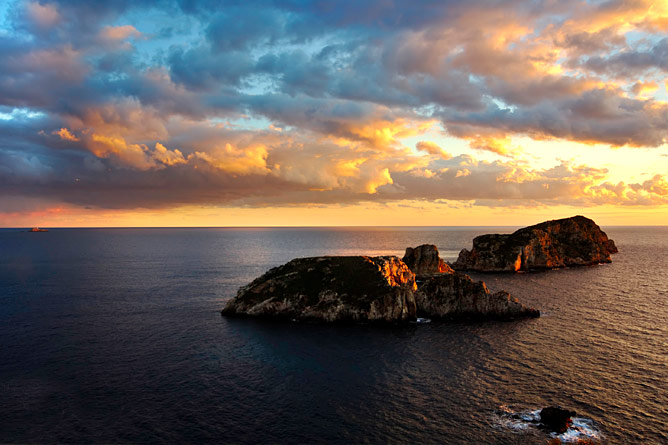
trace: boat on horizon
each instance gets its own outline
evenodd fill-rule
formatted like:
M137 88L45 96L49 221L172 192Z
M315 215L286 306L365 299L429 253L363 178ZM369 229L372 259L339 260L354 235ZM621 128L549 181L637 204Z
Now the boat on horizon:
M29 232L48 232L48 229L44 229L36 227L29 229Z

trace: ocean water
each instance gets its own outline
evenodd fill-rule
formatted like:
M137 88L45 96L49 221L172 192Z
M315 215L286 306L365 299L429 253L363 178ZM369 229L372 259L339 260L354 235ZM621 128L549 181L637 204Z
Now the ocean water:
M219 311L237 289L268 269L296 257L321 255L402 254L406 246L435 243L449 261L479 233L510 232L513 228L441 228L281 229L55 229L45 233L0 229L0 442L144 443L149 442L196 443L547 443L553 437L530 424L540 407L558 404L578 411L575 428L558 438L566 442L586 438L606 443L668 443L668 228L607 227L620 250L612 264L517 275L473 275L494 290L505 289L543 312L542 318L510 322L456 322L386 328L363 326L329 326L222 318Z

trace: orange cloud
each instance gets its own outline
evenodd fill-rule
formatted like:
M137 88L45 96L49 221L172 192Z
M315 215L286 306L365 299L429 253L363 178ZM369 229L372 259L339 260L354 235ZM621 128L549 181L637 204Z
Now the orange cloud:
M146 170L155 167L156 163L148 154L148 147L140 144L128 144L122 137L107 136L94 133L87 139L87 146L96 156L106 158L113 154L124 164L142 170Z
M469 138L469 146L474 149L479 150L487 151L508 157L516 153L516 149L512 147L512 143L511 138L507 136L501 137L477 135Z
M139 38L144 35L139 31L132 25L123 25L121 26L106 26L101 29L99 34L101 39L106 41L113 42L121 41L130 38Z
M57 135L63 140L66 140L75 142L80 140L79 138L70 132L67 128L64 127L60 129L60 130L52 132L52 134Z
M631 90L635 95L643 97L650 97L659 88L657 83L652 81L646 82L642 82L638 81L632 86Z
M253 144L245 146L236 146L230 143L226 143L206 152L197 151L188 157L189 161L198 159L203 161L217 169L225 172L235 174L268 173L267 164L268 148L262 144Z
M439 156L444 159L448 159L452 158L452 155L448 153L444 150L437 144L433 142L429 141L419 141L416 145L416 149L427 153L435 156Z
M377 120L371 119L370 122L360 124L354 121L348 122L341 122L337 124L336 128L332 133L331 139L341 145L350 144L351 141L360 141L365 143L370 147L383 150L398 145L400 139L417 135L422 134L430 129L437 122L433 120L423 121L418 121L401 118L391 120Z
M172 166L181 164L185 164L187 162L183 155L181 151L177 149L172 150L168 150L165 146L158 142L155 144L155 148L151 156L158 161L168 166Z

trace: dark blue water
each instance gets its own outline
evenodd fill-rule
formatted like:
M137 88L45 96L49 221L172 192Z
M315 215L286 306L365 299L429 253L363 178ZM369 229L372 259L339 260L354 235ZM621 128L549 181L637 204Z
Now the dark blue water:
M430 324L404 328L344 327L262 322L221 318L219 311L236 289L268 269L295 257L328 254L403 254L404 247L434 242L449 261L479 233L510 231L497 228L408 229L61 229L42 234L0 229L0 442L55 442L414 443L546 443L551 437L533 428L504 422L504 412L528 412L553 403L573 408L605 443L668 443L668 228L608 228L620 251L611 265L520 275L480 275L492 290L505 289L544 312L540 319L512 322Z

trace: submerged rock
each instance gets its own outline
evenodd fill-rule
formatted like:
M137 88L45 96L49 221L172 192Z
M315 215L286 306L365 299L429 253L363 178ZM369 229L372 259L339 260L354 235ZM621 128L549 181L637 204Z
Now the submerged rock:
M506 292L490 294L483 282L474 282L467 276L443 267L435 246L421 246L415 249L407 249L407 257L415 269L429 274L422 275L419 289L413 271L401 260L393 256L372 257L362 256L301 258L272 269L246 286L239 289L237 296L228 302L222 311L223 315L260 317L309 321L338 322L406 322L422 317L439 319L448 318L484 318L503 319L539 316L539 311L524 306ZM420 253L408 255L408 251Z
M472 250L462 249L456 262L452 264L453 269L486 272L511 272L558 268L570 266L581 266L612 262L610 255L618 252L613 240L609 239L595 222L583 216L573 217L545 222L518 230L514 233L505 235L495 234L484 235L474 238Z
M540 422L545 428L553 432L562 433L566 431L572 423L572 417L576 416L576 411L568 410L558 406L553 406L544 408L540 412Z
M435 245L425 244L414 248L408 247L402 260L409 267L412 272L418 276L442 273L453 273L452 268L440 258L438 250Z
M356 256L341 257L328 256L295 259L281 266L272 269L246 286L240 288L235 298L229 301L221 314L333 322L385 322L408 321L416 318L415 294L416 287L415 276L403 262L394 256L378 257Z

